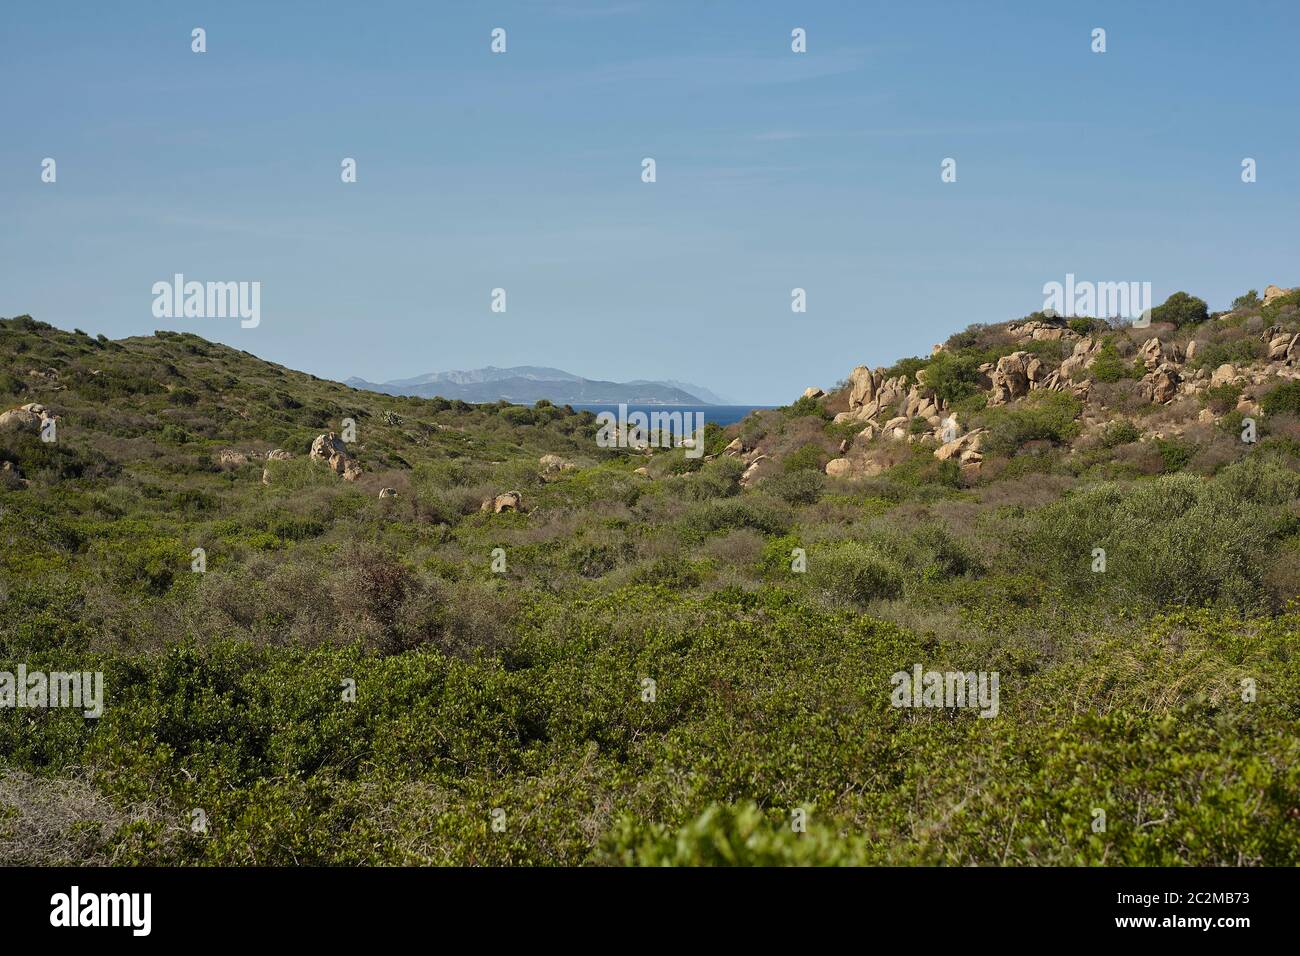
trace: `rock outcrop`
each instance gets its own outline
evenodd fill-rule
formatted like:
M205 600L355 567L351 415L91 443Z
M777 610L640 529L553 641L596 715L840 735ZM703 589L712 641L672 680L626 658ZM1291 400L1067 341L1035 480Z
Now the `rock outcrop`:
M1263 330L1263 316L1253 315L1244 323L1200 325L1190 330L1197 340L1172 323L1150 323L1141 333L1118 325L1110 332L1098 321L1074 328L1063 318L1043 315L998 327L981 327L978 346L994 352L996 360L979 365L965 381L983 393L986 406L1013 405L1036 391L1066 391L1083 402L1083 433L1091 434L1112 419L1105 405L1131 394L1159 406L1175 406L1176 410L1157 419L1169 434L1178 434L1195 415L1195 406L1183 407L1182 401L1204 399L1207 389L1227 385L1239 387L1237 410L1248 415L1260 415L1260 397L1280 379L1300 381L1300 326L1292 309L1275 310L1273 326ZM853 367L838 394L827 397L848 407L834 416L835 425L862 425L852 438L836 435L839 454L824 467L827 476L850 479L876 473L877 462L897 462L898 452L886 452L879 442L903 442L929 448L939 461L958 461L965 475L980 469L987 432L978 429L966 434L927 377L930 367L919 368L912 376L889 377L887 368ZM1240 338L1243 333L1261 340L1266 358L1209 368L1191 366L1194 360L1204 361L1204 352ZM736 438L723 453L741 457L747 467L741 483L752 481L763 454L745 447ZM1120 372L1095 381L1092 372L1105 347L1108 363ZM1264 298L1269 303L1295 291L1269 285ZM1220 415L1202 411L1198 424L1218 424ZM1130 378L1134 367L1146 372L1136 383ZM935 346L932 357L951 351L944 346ZM804 394L822 397L820 389L808 389ZM1036 343L1061 343L1050 347Z
M508 511L523 512L523 499L521 493L510 491L482 500L480 511L498 514Z
M557 479L564 473L575 469L576 465L555 454L548 454L543 456L538 460L543 481L551 481Z
M941 461L956 459L961 465L982 463L982 447L988 433L986 429L976 429L957 437L945 443L935 450L934 457Z
M328 432L317 437L311 446L310 457L314 460L326 462L333 471L345 480L354 481L361 477L362 471L361 466L350 454L341 438L333 432Z
M1166 404L1172 401L1177 395L1178 387L1182 380L1177 368L1171 364L1166 363L1149 373L1141 380L1139 388L1141 393L1147 400L1157 404Z
M1030 384L1029 367L1032 362L1039 362L1036 371L1041 367L1041 362L1029 352L1017 351L998 359L991 376L993 393L988 400L990 405L1005 404L1028 394Z
M51 415L44 405L37 403L29 403L22 406L0 413L0 429L14 429L28 431L39 434L42 430L45 422L49 420L57 420L57 416Z
M1270 283L1265 289L1263 299L1263 305L1270 305L1275 299L1280 298L1296 290L1294 289L1284 289Z

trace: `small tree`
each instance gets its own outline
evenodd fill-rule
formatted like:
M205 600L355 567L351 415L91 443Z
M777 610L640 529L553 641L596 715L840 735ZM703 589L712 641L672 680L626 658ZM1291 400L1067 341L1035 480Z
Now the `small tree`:
M1253 308L1259 304L1259 298L1257 290L1251 288L1247 293L1234 299L1232 306L1234 310Z
M1180 291L1174 293L1161 305L1152 309L1152 322L1171 323L1177 327L1203 322L1208 319L1208 308L1206 302L1185 292Z

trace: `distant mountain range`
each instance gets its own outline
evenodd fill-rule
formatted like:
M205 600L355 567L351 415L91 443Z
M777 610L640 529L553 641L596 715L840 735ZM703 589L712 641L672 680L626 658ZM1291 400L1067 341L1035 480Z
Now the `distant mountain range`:
M673 380L658 381L638 380L624 383L586 379L556 368L529 366L503 368L489 367L481 369L427 373L416 377L377 383L354 377L347 379L345 384L357 388L395 395L457 399L474 403L488 403L504 399L517 404L532 404L543 398L558 404L677 404L686 405L731 404L709 389Z

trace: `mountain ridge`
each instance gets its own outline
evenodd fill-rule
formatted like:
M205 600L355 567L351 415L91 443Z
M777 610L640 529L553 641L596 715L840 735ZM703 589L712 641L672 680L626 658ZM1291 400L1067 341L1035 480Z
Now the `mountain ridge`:
M386 394L432 398L437 397L480 403L503 400L530 405L544 399L556 404L641 404L696 405L724 404L711 391L682 382L642 379L626 382L589 379L553 367L535 366L496 367L487 366L477 369L433 372L407 378L376 382L357 377L348 378L343 384Z

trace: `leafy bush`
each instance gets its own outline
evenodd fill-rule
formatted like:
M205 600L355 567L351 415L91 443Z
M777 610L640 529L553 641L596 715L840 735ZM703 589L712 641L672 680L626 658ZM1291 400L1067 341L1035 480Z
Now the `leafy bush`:
M610 832L601 846L601 855L605 863L627 866L831 866L862 865L868 860L859 838L847 839L816 826L803 833L795 832L787 821L770 821L752 802L737 806L714 804L675 832L661 825L650 825L630 817L623 817Z
M925 383L943 402L952 405L975 393L978 389L980 359L973 355L940 351L925 366Z
M831 417L820 400L809 397L802 397L783 410L784 414L790 418L810 416L827 419Z
M1015 452L1021 445L1034 440L1067 441L1077 436L1080 426L1076 420L1082 409L1081 401L1068 392L1037 391L1032 393L1017 405L987 409L983 414L985 423L989 429L988 448L995 453L1007 455Z
M1111 449L1137 441L1141 435L1140 430L1131 422L1124 419L1109 422L1102 430L1099 442L1103 448Z
M1207 321L1209 316L1207 304L1204 300L1181 291L1173 293L1162 305L1152 308L1151 321L1158 323L1171 323L1178 327Z
M1107 339L1102 345L1087 374L1097 382L1112 383L1126 379L1138 379L1146 372L1139 361L1122 357L1112 339Z
M778 535L787 532L793 521L793 516L784 504L762 495L748 495L743 497L712 501L699 505L689 513L687 521L690 526L707 532L739 528L749 528L764 534Z
M792 505L814 504L820 499L825 482L824 476L821 472L807 469L800 469L784 474L771 477L762 482L762 491Z
M1223 604L1243 610L1262 608L1267 599L1263 582L1271 544L1286 527L1281 514L1242 497L1233 482L1220 480L1208 482L1194 475L1178 474L1132 485L1103 484L1090 487L1030 514L1013 547L1028 569L1052 573L1084 595L1113 589L1158 604ZM1106 552L1106 572L1092 572L1095 548Z
M1272 322L1283 315L1300 307L1300 288L1274 299L1270 304L1261 308L1261 314L1265 320Z
M1279 385L1262 396L1260 400L1260 406L1265 413L1270 415L1285 414L1300 416L1300 381L1293 380Z
M1195 453L1197 447L1183 440L1158 438L1154 441L1162 462L1164 473L1173 473L1183 470L1188 465Z
M819 548L809 554L807 573L810 585L834 601L852 604L864 604L873 600L898 597L902 593L904 581L903 573L893 561L865 545L851 540Z
M1235 408L1242 393L1242 385L1230 383L1224 383L1219 385L1208 388L1203 395L1203 399L1207 407L1217 414L1221 415Z
M1238 338L1205 344L1205 348L1199 348L1193 360L1188 363L1189 368L1195 369L1204 368L1213 369L1223 364L1247 364L1266 355L1266 345L1254 338Z
M827 462L828 458L821 445L816 443L808 443L786 456L783 465L784 470L787 474L807 470L821 472Z
M928 366L929 360L916 357L908 357L900 360L883 371L883 378L888 379L900 376L905 377L907 386L916 384L916 374L919 370Z

